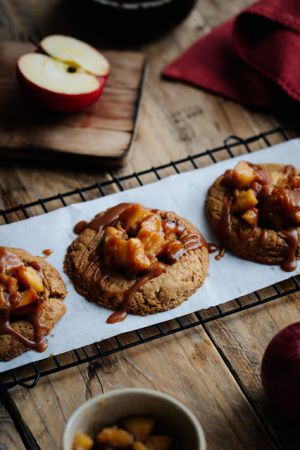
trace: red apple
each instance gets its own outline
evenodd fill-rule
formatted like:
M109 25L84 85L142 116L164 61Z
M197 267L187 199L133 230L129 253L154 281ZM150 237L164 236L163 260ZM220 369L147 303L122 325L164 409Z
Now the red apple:
M104 88L109 72L110 67L108 62L102 54L88 44L74 38L61 35L53 35L45 38L40 42L39 46L46 53L29 53L20 57L17 63L17 73L19 81L22 87L31 97L41 105L49 109L59 111L78 111L94 103L100 96Z
M264 388L267 395L278 411L283 415L290 419L300 423L300 321L281 330L270 342L265 352L262 362L261 374Z

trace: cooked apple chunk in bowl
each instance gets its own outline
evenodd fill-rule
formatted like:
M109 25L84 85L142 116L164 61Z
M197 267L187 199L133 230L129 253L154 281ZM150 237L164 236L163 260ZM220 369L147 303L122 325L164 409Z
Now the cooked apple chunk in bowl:
M172 441L171 436L151 434L156 425L156 421L152 417L134 416L121 420L119 424L104 428L93 438L84 433L77 433L74 438L73 446L73 450L87 450L95 448L106 450L113 448L120 449L147 450L171 450L172 446Z
M145 389L132 388L112 391L94 398L81 406L70 418L66 427L63 440L63 450L112 450L116 449L139 450L181 450L185 448L192 450L205 450L204 434L200 425L192 413L183 405L176 400L162 393Z

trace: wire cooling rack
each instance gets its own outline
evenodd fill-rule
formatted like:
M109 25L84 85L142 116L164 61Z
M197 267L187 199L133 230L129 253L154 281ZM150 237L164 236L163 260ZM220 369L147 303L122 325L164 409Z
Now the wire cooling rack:
M85 363L92 363L103 357L180 331L234 314L280 298L288 294L294 293L300 290L300 279L292 276L290 279L227 303L145 328L126 333L95 344L16 369L1 374L0 383L2 387L8 389L18 385L29 388L33 388L42 376L46 376ZM221 146L203 151L185 158L129 175L117 177L112 173L108 174L109 179L86 187L59 194L15 207L0 212L0 224L9 223L47 212L72 203L87 200L159 180L169 175L206 166L235 156L252 152L290 139L299 136L300 132L292 127L280 127L243 139L236 136L229 136Z

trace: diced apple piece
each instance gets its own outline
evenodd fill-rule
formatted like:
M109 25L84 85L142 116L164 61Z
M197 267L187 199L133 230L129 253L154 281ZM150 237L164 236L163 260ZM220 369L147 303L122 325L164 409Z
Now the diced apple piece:
M7 250L3 247L0 246L0 261L2 269L1 271L7 274L9 274L14 273L17 268L23 265L22 261L20 259L16 254Z
M140 239L143 244L145 251L148 255L152 255L155 256L162 251L165 244L165 241L162 226L162 221L160 216L156 214L152 214L151 216L142 221L140 229L137 234L137 238Z
M287 177L281 172L275 170L271 172L271 184L277 187L282 187L286 185L287 181Z
M146 439L145 444L148 450L171 450L171 446L172 442L171 438L167 436L150 436Z
M122 449L125 448L129 447L133 442L134 441L133 436L126 431L120 428L116 427L107 427L109 428L105 428L98 434L96 439L99 444L105 444Z
M240 188L244 188L249 187L252 182L256 179L256 175L254 170L249 164L244 161L240 161L236 166L233 172L232 178L232 182L236 187Z
M257 226L258 222L258 209L254 207L252 208L247 210L242 216L243 219L251 225L251 227L253 227Z
M1 282L5 286L8 293L11 293L18 290L18 280L15 278L10 276L3 273L0 273L0 284Z
M26 306L34 302L39 298L37 293L34 288L30 288L25 291L21 293L20 294L20 299L16 305L15 306L16 309Z
M121 267L126 265L127 259L127 244L123 234L121 231L113 227L107 227L105 236L104 247L104 261L107 266L112 266L116 265Z
M9 277L6 284L8 293L11 293L17 291L19 287L19 284L17 279L13 277Z
M140 272L145 270L150 267L151 264L149 259L145 253L144 247L140 240L136 238L132 238L127 241L128 249L127 247L128 257L128 268L135 272Z
M159 254L163 249L166 243L163 234L159 232L153 231L148 231L142 228L139 232L137 236L138 239L142 242L144 249L147 254L147 255L151 255L155 256Z
M126 230L127 232L133 229L143 220L149 217L153 214L151 211L145 209L139 204L133 204L126 208L120 215L120 220L122 225Z
M6 286L6 284L9 278L10 278L8 274L7 276L5 273L0 273L0 283Z
M27 288L32 288L36 290L39 293L44 291L43 281L40 275L33 267L27 266L28 267L22 266L24 267L20 267L17 271L17 276L21 284L22 284Z
M286 165L285 168L284 172L287 178L290 179L291 179L297 176L297 170L295 166L288 164L290 165Z
M183 245L180 241L176 240L169 242L166 246L164 250L165 254L168 255L169 262L171 263L175 263L185 252L183 246Z
M145 252L142 242L136 238L131 238L127 240L124 238L121 232L113 227L107 227L104 246L104 260L107 265L127 268L134 272L139 272L147 269L150 265L150 261Z
M158 232L161 231L162 227L162 220L160 216L158 214L150 213L149 217L144 218L141 224L141 228L140 232L143 228L143 230L151 232L154 231Z
M291 189L299 189L300 187L300 176L295 176L297 177L294 177L291 181L290 185Z
M298 212L295 212L295 223L299 225L300 225L300 211L296 211Z
M143 441L150 435L155 424L155 420L150 417L146 417L140 416L138 417L129 417L122 420L122 424L126 430L133 434L136 440Z
M143 443L139 442L134 442L132 446L132 449L135 450L148 450L148 446L147 448Z
M248 191L239 191L237 197L236 195L235 201L233 206L233 210L236 212L243 212L257 205L258 201L255 195L255 192L251 189L246 190Z
M94 445L94 442L92 438L85 433L76 433L74 439L73 443L72 450L91 450Z
M4 289L2 285L0 285L0 310L5 309L7 307L8 303L8 301L5 294Z

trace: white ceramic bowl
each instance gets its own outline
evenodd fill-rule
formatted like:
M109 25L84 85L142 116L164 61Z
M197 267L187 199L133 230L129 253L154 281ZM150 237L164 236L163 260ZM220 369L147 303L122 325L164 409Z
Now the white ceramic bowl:
M93 436L104 426L116 423L120 419L132 415L148 415L153 416L167 433L170 429L170 434L174 440L174 449L179 450L187 449L190 450L206 450L205 438L202 427L189 409L175 399L165 394L152 390L137 388L129 388L127 389L114 390L102 395L100 395L86 402L77 409L70 418L66 426L63 438L63 450L72 450L72 446L74 435L78 432L85 432Z

